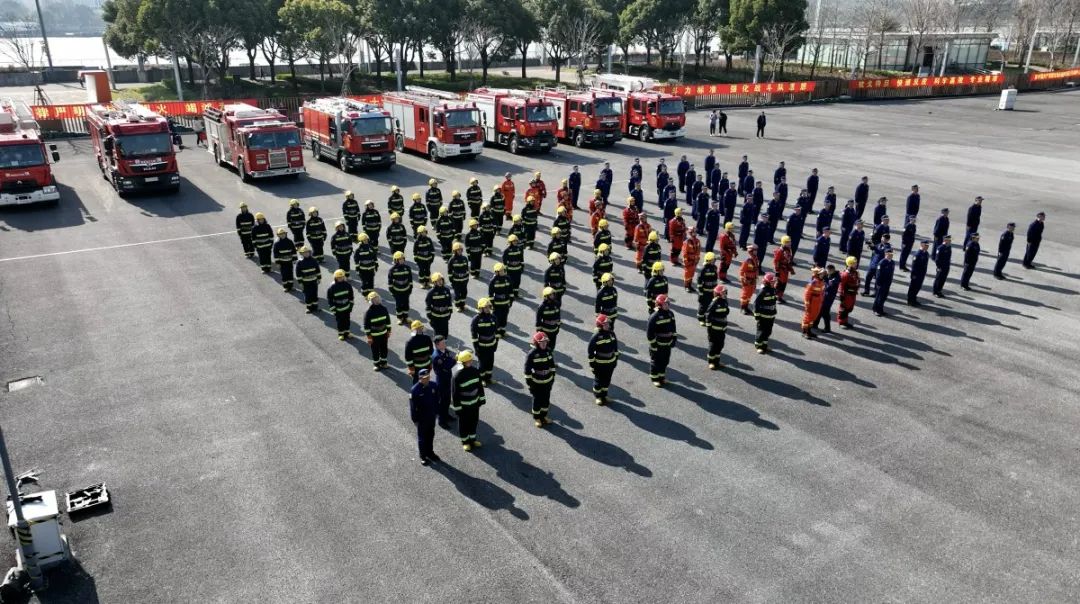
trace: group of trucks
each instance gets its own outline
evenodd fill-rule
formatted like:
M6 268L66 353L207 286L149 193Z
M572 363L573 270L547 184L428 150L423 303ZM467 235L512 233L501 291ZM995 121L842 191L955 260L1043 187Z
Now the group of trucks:
M294 178L305 172L303 150L307 146L316 160L329 159L345 172L362 167L389 167L397 163L397 153L408 151L429 156L432 161L481 155L485 144L500 145L515 154L527 150L550 152L562 141L578 145L612 145L627 135L646 141L685 137L685 110L681 97L657 91L655 82L646 78L601 73L587 90L542 87L535 90L480 88L462 97L449 93L415 86L382 95L381 107L343 97L311 99L300 108L300 124L288 120L280 111L237 103L206 107L201 118L207 150L219 165L234 169L243 181L285 176ZM90 106L85 114L93 149L103 177L123 196L136 191L178 191L181 184L175 155L181 148L172 121L139 104L120 102ZM40 130L26 106L0 101L0 205L56 201L60 199ZM60 160L54 145L50 145L52 161Z

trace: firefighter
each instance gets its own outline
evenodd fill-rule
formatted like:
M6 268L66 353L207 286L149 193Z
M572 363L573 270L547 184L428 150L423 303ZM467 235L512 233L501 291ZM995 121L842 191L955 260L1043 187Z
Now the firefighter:
M719 277L722 282L728 283L728 270L736 255L738 250L734 233L734 224L730 221L725 224L724 231L721 235L720 240L720 262Z
M706 320L707 310L712 301L714 290L719 281L719 275L715 259L715 254L712 252L706 252L703 264L697 276L698 290L698 311L697 316L700 325L706 325Z
M642 213L640 216L640 221L635 230L634 237L634 244L636 248L635 263L636 270L640 271L642 266L643 261L644 251L649 242L649 237L652 231L651 225L647 221L646 216Z
M532 413L535 427L540 428L552 422L548 417L552 387L556 371L553 348L549 344L549 337L542 331L537 331L531 340L532 348L526 358L524 366L525 380L533 400Z
M555 346L558 334L561 328L561 308L556 298L556 292L550 287L545 287L542 291L542 299L536 311L536 330L545 334L550 341L550 348L554 351Z
M609 227L609 222L605 219L601 219L598 223L598 230L593 239L594 254L599 249L601 245L606 245L610 249L612 241L612 236Z
M436 231L440 246L440 250L444 261L448 260L451 253L451 246L457 234L454 228L454 222L449 213L448 208L444 207L440 209L440 214L435 223Z
M427 214L431 216L438 216L438 210L443 204L443 195L436 179L432 178L428 181L429 189L425 192L424 201L427 210Z
M550 232L551 238L547 250L547 255L550 256L553 254L566 255L567 251L566 239L563 236L563 232L557 227L553 227Z
M928 267L930 257L929 250L930 242L925 240L920 243L920 249L915 252L912 261L907 298L907 304L916 307L922 306L918 301L918 295L924 282Z
M512 233L508 236L507 245L503 252L502 259L502 263L506 266L507 272L507 277L510 283L511 298L516 300L519 294L521 279L524 267L524 249L517 235Z
M480 214L481 206L483 202L483 193L476 177L472 177L469 181L469 185L465 194L470 218L478 218Z
M812 328L821 311L824 298L825 286L822 276L823 270L814 266L811 270L811 277L804 289L804 312L801 323L802 337L808 339L817 337ZM779 291L776 294L779 299Z
M525 246L529 249L533 249L535 244L535 239L538 222L538 217L539 213L534 204L534 198L530 197L526 201L525 205L522 211L522 221L525 237Z
M410 336L406 343L404 355L408 373L412 377L413 385L419 381L419 371L430 369L434 347L433 339L425 333L424 326L421 320L413 320L410 325Z
M553 223L553 227L557 227L563 232L569 232L571 228L571 222L566 213L566 209L559 205L556 209L556 214Z
M652 276L647 282L645 286L645 295L647 304L648 312L653 313L656 307L656 299L661 295L667 295L669 290L668 282L664 274L664 266L662 262L655 262L652 266Z
M849 329L853 327L849 314L854 310L860 284L860 278L858 270L858 260L853 256L848 256L845 261L846 270L841 273L840 280L840 304L837 319L838 324L845 329Z
M589 199L588 212L590 216L595 213L596 209L598 205L604 203L603 192L601 189L597 188L593 190L593 196Z
M1034 221L1029 226L1026 233L1026 248L1022 263L1022 266L1027 269L1034 269L1034 260L1040 247L1044 231L1046 214L1043 212L1038 212Z
M273 244L273 255L275 260L278 264L284 291L292 291L294 286L294 262L296 261L297 249L293 241L289 239L287 230L283 228L279 228L277 232L279 239Z
M442 398L439 384L431 382L431 372L424 368L417 373L418 383L414 384L410 390L410 418L417 427L417 439L420 462L421 466L427 466L432 462L441 462L441 458L433 451L433 442L435 431L436 419Z
M453 308L453 296L449 288L447 288L442 273L435 272L430 275L429 279L432 286L425 299L426 313L433 330L436 334L444 337L449 337L449 323Z
M258 262L263 273L270 273L272 266L272 249L274 241L274 232L272 228L266 220L263 213L257 212L255 215L255 224L251 232L251 240L258 256Z
M461 198L459 191L453 191L452 196L447 208L450 217L453 225L453 232L458 238L463 231L467 213L465 203Z
M508 237L511 235L516 235L519 241L524 242L525 234L525 229L520 214L515 214L511 220L511 226L508 232Z
M695 292L694 281L695 273L697 269L697 264L701 257L701 244L696 231L691 229L683 248L684 256L684 262L683 279L684 289L688 292Z
M602 201L596 204L594 212L590 216L589 220L590 228L590 233L594 238L599 229L599 224L601 220L606 220L606 203Z
M662 261L662 254L659 242L659 234L654 231L649 233L649 241L645 248L641 265L641 270L646 282L651 278L653 270L655 264Z
M470 274L470 266L469 261L464 254L464 244L456 240L452 247L452 255L450 260L447 264L447 270L449 275L450 283L454 293L454 304L459 312L463 312L466 306L468 285Z
M471 277L475 278L479 277L482 259L485 247L483 234L479 227L479 221L476 219L469 219L469 229L465 235L464 240L464 244L470 267L470 273Z
M352 286L347 280L347 273L342 269L338 269L333 274L333 281L326 293L327 303L330 311L334 314L339 340L343 341L351 337L351 322L350 317L354 301L354 291Z
M602 197L604 202L607 203L610 193L611 186L613 183L613 173L609 162L604 162L604 166L601 170L596 186L602 190Z
M353 260L356 266L357 272L360 282L361 294L366 297L370 292L374 291L374 285L375 275L378 269L378 252L370 243L370 239L366 231L357 235L357 244L353 256Z
M504 180L500 186L500 192L504 201L504 215L508 217L512 216L515 193L515 186L512 180L512 176L508 171L504 176Z
M970 280L975 270L981 249L980 242L980 236L978 232L970 232L969 239L964 251L964 264L961 279L961 288L967 291L971 291Z
M480 407L486 403L485 393L480 372L474 365L474 354L470 351L466 350L458 353L457 359L461 367L453 378L452 401L452 409L457 413L459 434L463 449L468 452L481 446L482 442L477 439L476 432Z
M861 264L861 256L864 250L865 244L865 234L863 222L857 219L855 223L855 227L850 236L848 243L848 256L856 258L856 265Z
M501 262L496 262L493 267L493 276L489 283L488 294L493 306L493 311L496 321L499 339L505 337L508 316L513 300L513 291L511 282L506 273L506 266Z
M728 322L729 306L727 299L727 288L722 284L717 284L711 291L711 300L705 310L703 323L707 328L708 332L709 348L707 359L709 369L714 370L725 367L720 360L725 341Z
M937 269L933 285L933 295L940 298L944 297L943 288L946 282L951 266L951 235L946 234L943 238L941 245L936 249L936 255L932 255Z
M286 214L286 223L293 236L293 245L300 246L304 244L304 231L306 223L306 218L304 213L300 207L300 202L296 199L291 199L289 203L290 207Z
M371 348L373 365L375 372L387 368L388 342L392 330L389 312L381 302L381 298L378 293L373 291L366 296L369 306L364 318L364 328L367 341Z
M335 221L335 231L330 240L330 249L336 260L339 269L348 277L351 269L351 257L353 250L352 244L355 237L346 231L346 225L341 221Z
M349 234L355 236L358 232L358 225L361 212L359 204L356 200L352 191L345 191L345 199L342 205L342 214L345 220Z
M764 272L764 261L767 253L767 249L771 242L771 236L770 227L767 214L763 213L755 226L754 237L754 243L758 252L757 259L762 272Z
M495 214L492 210L489 204L485 203L482 207L479 220L483 244L483 255L487 256L493 254L493 244L495 235L497 228Z
M307 314L314 314L318 309L318 286L321 279L321 270L317 262L312 256L311 250L304 246L300 246L299 251L301 258L296 267L297 278L302 286Z
M391 192L388 198L387 205L388 214L389 213L397 212L400 216L405 213L405 209L404 196L400 193L400 189L396 184L390 187Z
M782 304L786 304L784 294L790 275L795 274L793 256L791 249L791 237L786 235L781 238L781 246L774 251L773 260L774 272L777 276L777 284L776 289L777 301Z
M603 314L608 317L609 327L613 331L615 322L618 316L618 292L614 284L614 278L612 273L608 272L600 276L600 286L597 292L595 300L594 309L598 314Z
M1009 259L1014 239L1015 223L1011 222L1007 224L1006 229L999 238L999 243L997 253L997 257L993 271L994 277L1000 280L1005 279L1003 271Z
M435 257L435 247L433 242L427 233L427 228L421 224L417 231L413 246L413 253L414 261L417 266L417 276L422 288L426 289L430 287L430 282L431 266Z
M774 287L776 280L774 273L769 273L764 276L763 284L754 301L754 314L757 326L755 345L758 354L765 354L768 350L768 343L772 332L776 314L776 296Z
M824 290L824 296L820 311L813 324L814 329L818 328L819 323L824 322L823 333L831 333L831 309L838 293L841 279L841 275L833 264L827 264L823 277L825 289Z
M668 223L667 230L669 235L670 245L670 257L671 263L675 266L683 265L680 258L687 231L684 219L682 217L682 208L675 208L673 217Z
M241 241L245 257L249 258L253 258L255 254L255 248L252 241L252 231L255 225L256 219L249 211L246 202L242 202L239 206L239 212L235 220L236 227L236 231Z
M741 288L740 302L741 310L744 315L751 315L750 307L750 303L757 285L757 280L760 270L760 266L758 262L756 246L752 244L747 249L748 255L742 262L739 273Z
M393 264L388 273L388 288L395 301L395 314L400 325L407 325L410 308L409 301L413 286L413 278L412 271L406 262L404 252L396 251L393 255Z
M382 229L381 215L375 207L374 201L369 199L365 201L365 208L361 216L361 222L364 233L368 236L369 242L372 247L377 253L379 245L379 241ZM392 210L390 216L401 214Z
M538 171L534 173L534 177L530 184L530 188L535 190L537 193L535 202L537 206L538 211L542 208L542 202L546 199L548 192L545 184L541 177L541 172Z
M596 331L591 338L587 348L589 364L594 376L593 389L595 405L605 405L609 403L608 394L614 371L617 365L620 355L618 340L612 328L612 322L606 314L598 313L596 320Z
M324 221L319 216L318 209L314 206L308 208L308 220L306 226L306 238L311 248L313 257L316 261L321 263L324 257L324 244L327 236L327 232Z
M723 220L725 224L733 222L738 201L738 197L737 184L734 182L730 182L728 188L723 194L722 205L724 216Z
M841 232L839 242L839 249L842 254L849 254L848 246L850 236L853 230L856 219L855 207L855 203L853 199L849 199L846 204L842 214L841 223Z
M876 316L882 316L886 315L884 308L894 276L895 268L895 263L893 259L893 249L886 249L884 260L880 261L877 267L875 299L873 310Z
M712 252L720 235L721 227L723 219L723 214L717 201L713 201L710 205L710 209L707 211L704 222L704 227L706 236L705 251Z
M435 335L434 340L435 351L432 355L432 369L434 373L440 396L440 402L437 413L438 425L444 429L449 429L452 422L456 420L450 412L452 393L453 369L457 363L455 354L447 348L446 337L442 335Z
M602 243L597 247L596 258L593 265L593 278L594 284L598 289L601 285L601 278L604 274L613 272L614 268L614 263L610 253L610 245Z
M421 195L415 192L412 196L412 203L409 208L408 213L408 218L414 234L419 226L426 225L428 218L428 210L422 201Z
M494 186L492 195L487 201L495 215L496 234L500 233L504 223L504 218L510 218L506 212L505 205L501 190L498 186Z
M671 350L675 347L677 336L675 317L670 308L667 294L661 294L655 299L656 311L652 312L647 327L647 338L649 343L651 360L650 373L650 378L654 386L661 387L666 383L666 371L670 358Z
M573 205L572 198L572 194L569 188L567 179L562 179L561 182L560 187L557 191L556 195L557 207L565 207L568 215L572 220Z
M566 289L566 281L565 268L562 262L562 256L557 252L553 252L548 255L549 267L545 270L544 281L545 289L550 288L555 292L555 298L557 303L561 306L562 299Z
M624 240L627 249L634 250L634 237L635 231L641 219L641 213L639 207L636 203L632 203L633 197L627 199L627 204L623 211L622 215L625 235Z
M498 323L492 312L492 301L485 296L477 301L477 314L471 321L470 331L473 344L479 363L479 367L484 386L490 386L493 382L494 362L499 339L498 334Z
M400 214L394 213L390 215L391 222L387 227L386 232L388 244L391 254L396 254L398 251L403 253L407 245L408 239L406 228L401 222Z

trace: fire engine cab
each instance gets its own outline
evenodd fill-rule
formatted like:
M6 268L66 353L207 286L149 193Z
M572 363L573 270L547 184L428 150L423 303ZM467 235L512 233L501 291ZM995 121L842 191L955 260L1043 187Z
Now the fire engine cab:
M399 151L409 150L426 154L434 161L450 157L465 156L475 158L483 152L484 133L480 126L480 113L475 104L464 103L456 95L438 90L410 86L403 92L388 92L383 95L383 105L393 118L396 129L396 146Z
M0 206L45 203L56 204L60 198L38 124L33 118L29 108L23 103L6 99L0 102ZM49 145L53 162L60 161L55 145Z
M480 88L467 95L466 102L472 103L479 109L486 142L509 147L509 151L516 154L523 149L550 152L557 144L556 134L558 127L556 108L552 102L530 92L491 88Z
M221 108L207 107L204 111L204 123L207 136L207 148L220 166L233 166L245 182L258 178L285 176L295 177L306 171L303 164L302 146L299 128L274 109L263 109L242 103L225 105Z
M121 196L134 192L152 190L164 190L174 193L180 190L180 180L170 126L166 118L137 103L116 102L109 105L92 105L86 113L86 121L99 167L105 179L110 182Z
M624 99L625 105L622 122L623 131L630 136L636 136L642 141L679 138L685 136L685 109L683 101L680 97L654 90L657 82L649 78L638 77L608 73L595 76L592 90L614 94Z
M542 87L537 89L537 94L555 105L558 122L557 136L561 139L572 141L576 146L581 147L587 144L597 144L612 145L621 138L622 99L609 92L571 92L564 88L546 88Z
M306 102L302 108L302 119L305 141L310 148L315 159L328 158L334 160L343 172L354 168L368 166L392 166L396 161L396 155L392 147L393 135L389 114L376 106L341 97L316 99Z

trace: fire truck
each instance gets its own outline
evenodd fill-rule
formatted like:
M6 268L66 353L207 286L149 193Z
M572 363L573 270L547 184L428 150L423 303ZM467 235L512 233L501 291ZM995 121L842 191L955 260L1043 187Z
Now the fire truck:
M303 139L310 148L315 159L328 158L334 160L343 172L357 167L378 166L389 167L396 163L396 155L393 149L393 134L389 114L376 106L341 97L316 99L307 102L302 106Z
M134 192L163 190L174 193L180 189L180 180L170 126L166 118L137 103L114 102L108 105L93 104L86 113L86 121L99 167L104 178L109 181L121 196Z
M225 105L221 108L207 107L204 111L204 122L208 149L220 166L234 166L243 181L249 182L253 179L282 176L296 177L305 172L303 161L303 150L299 128L274 109L263 109L242 103Z
M555 105L558 122L557 136L561 139L570 141L579 147L589 144L612 145L622 138L621 124L622 114L622 99L609 92L573 92L563 88L551 88L539 87L537 94Z
M6 99L0 102L0 206L42 203L57 204L60 198L38 123L34 120L28 107L23 103ZM55 145L49 145L52 161L60 161Z
M491 88L480 88L467 95L466 102L472 103L479 109L486 142L509 147L509 151L516 154L523 149L550 152L557 144L558 117L553 103L531 92Z
M607 73L595 76L592 90L614 94L624 99L625 109L622 118L622 129L628 136L636 136L642 141L679 138L685 136L685 108L681 97L654 90L656 83L653 79Z
M484 133L480 125L480 113L476 105L462 102L457 95L437 90L410 86L403 92L390 92L383 95L383 105L393 118L396 129L396 146L399 151L409 150L427 154L434 162L449 157L464 156L475 158L483 152Z

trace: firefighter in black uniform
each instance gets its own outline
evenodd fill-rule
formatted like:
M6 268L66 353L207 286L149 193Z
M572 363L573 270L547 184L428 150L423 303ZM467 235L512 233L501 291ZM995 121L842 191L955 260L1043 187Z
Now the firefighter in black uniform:
M404 198L396 184L391 187L391 193L388 198L387 203L387 208L389 214L395 212L400 215L405 213L405 205Z
M430 269L435 257L435 250L434 243L428 235L426 227L421 226L417 231L414 241L413 250L414 261L417 266L417 276L422 288L427 289L430 285Z
M545 272L544 279L544 285L554 291L556 302L561 306L562 299L566 289L566 281L565 268L562 262L562 257L558 252L553 252L548 255L549 265Z
M494 274L489 284L488 293L494 308L494 313L500 338L505 338L508 316L513 300L511 283L506 274L506 266L501 262L496 262L493 268Z
M364 321L364 328L367 341L371 348L374 370L379 371L387 367L388 345L388 340L392 330L389 312L381 302L381 298L377 292L370 292L366 297L369 307L365 314Z
M659 242L659 234L654 230L648 234L648 243L646 244L642 258L641 269L643 275L646 283L651 279L653 267L658 263L662 264L662 251Z
M460 238L463 231L466 217L466 210L465 203L458 192L454 191L451 199L448 205L448 213L453 222L455 238Z
M618 316L618 292L614 284L613 274L609 272L603 274L600 278L600 287L597 292L594 307L595 313L605 315L608 319L608 328L613 331L615 322Z
M479 277L482 259L485 246L483 234L479 228L479 221L476 219L469 219L469 229L464 238L464 243L466 252L470 267L470 275L474 278Z
M361 294L366 297L370 292L374 291L375 276L378 269L378 250L371 245L369 237L367 233L361 233L357 235L357 246L354 251L353 258L361 285Z
M354 293L352 285L347 280L347 274L343 269L337 269L333 275L334 281L327 290L326 297L329 309L335 317L339 340L343 341L351 337L351 313L354 301Z
M593 241L594 252L603 244L610 246L612 242L612 235L609 229L609 222L605 219L600 219L597 224L598 228L597 232L594 236Z
M453 308L453 296L450 290L446 286L442 273L435 272L431 274L430 279L432 286L425 299L426 313L435 333L445 338L449 336L449 323Z
M496 233L500 232L503 226L506 209L506 203L499 186L495 185L493 188L493 192L488 202L492 209L496 215Z
M565 233L569 236L571 228L571 221L566 215L566 207L561 205L556 208L556 215L553 221L553 227L558 228L560 232Z
M478 218L480 214L481 208L483 201L483 195L482 190L478 183L478 178L472 177L469 181L469 186L465 193L468 205L469 215L472 218Z
M450 257L452 244L457 234L454 228L454 220L450 217L448 208L444 207L440 209L440 213L435 222L436 233L440 244L440 252L445 262Z
M534 198L530 196L522 210L521 214L524 231L525 246L530 249L534 249L538 220L539 212L536 208Z
M492 312L492 304L489 298L483 297L478 300L477 307L478 314L471 320L470 332L475 352L479 362L479 367L484 386L490 386L493 381L494 362L499 338L497 321Z
M358 225L361 212L360 205L356 200L352 191L346 191L344 200L342 206L342 214L348 227L348 233L354 236L358 233Z
M526 233L525 232L525 228L520 214L514 214L511 218L511 225L508 233L508 237L512 235L517 237L522 243L523 248L524 246Z
M771 272L765 275L762 285L754 301L754 314L757 326L757 331L755 341L755 347L758 354L765 354L768 350L768 343L771 336L776 315L776 304L777 296L775 288L776 279L775 274Z
M293 241L289 239L287 231L283 228L279 228L277 232L279 239L274 243L273 250L273 255L275 260L278 264L284 291L291 291L294 286L294 263L296 260L297 249Z
M553 350L549 345L549 337L542 331L537 331L532 338L533 347L527 355L524 366L525 380L533 399L532 412L535 427L540 428L552 422L548 417L552 387L556 370L554 359Z
M409 304L413 286L413 278L412 271L406 262L404 252L395 252L393 256L393 264L388 273L388 287L395 300L395 314L400 325L407 325L410 308Z
M470 275L468 259L464 256L464 244L457 241L452 246L453 254L447 265L450 283L454 293L454 304L459 312L463 312L466 306L468 285Z
M715 288L719 281L718 269L713 252L707 252L704 256L704 263L698 274L697 281L699 291L698 300L698 315L699 324L703 326L707 324L707 317L708 309L712 302Z
M258 256L258 262L263 273L270 273L272 266L272 249L274 241L274 233L272 228L265 218L264 213L258 212L255 216L256 223L252 229L251 236L252 241Z
M596 322L597 330L593 335L588 344L588 360L594 376L593 391L595 404L604 405L609 402L608 393L612 378L620 356L618 340L611 328L609 317L602 313L597 315Z
M415 385L419 380L419 371L430 369L434 347L432 338L425 333L422 321L418 320L413 320L410 325L411 336L406 343L404 358L407 365L407 370Z
M729 312L729 305L727 299L727 288L722 284L716 284L712 291L712 299L705 313L705 324L708 330L708 338L710 345L707 357L708 367L713 370L724 367L720 360L725 341L726 331Z
M664 266L662 262L658 261L653 263L652 268L652 276L645 285L645 294L648 311L651 315L655 310L657 297L661 295L667 295L669 292L669 285L664 273Z
M476 432L480 407L486 403L485 393L480 372L474 365L474 357L471 351L466 350L458 353L457 359L461 367L453 377L452 408L457 414L459 434L463 449L468 452L478 447L482 444L477 438Z
M546 335L549 341L550 350L554 351L557 337L561 327L561 308L556 299L556 292L550 287L545 287L542 291L542 300L537 309L536 314L536 327L537 331L542 332Z
M562 229L553 226L550 232L551 237L546 252L549 257L553 254L558 254L564 257L567 253L567 239L564 237Z
M524 248L517 234L510 234L507 240L508 246L503 250L502 263L506 266L507 272L507 276L510 282L512 299L517 299L519 295L520 286L524 265Z
M408 241L408 235L405 227L401 222L400 214L394 213L390 215L391 222L387 227L386 232L388 244L391 254L395 254L398 252L404 252Z
M304 231L306 223L306 217L303 211L300 207L300 202L296 199L291 199L289 203L290 207L286 214L286 223L293 236L293 241L294 245L299 246L304 244Z
M373 200L367 200L361 218L363 232L368 236L370 244L377 252L382 229L381 215L376 208Z
M408 218L414 234L420 225L426 225L428 218L428 211L423 202L419 193L412 194L412 203L408 210Z
M666 372L670 359L671 350L675 346L677 335L675 316L668 307L668 297L665 293L656 297L656 311L651 314L647 328L647 338L649 343L651 360L650 373L650 378L654 386L661 387L666 383Z
M301 285L303 291L307 314L314 314L318 309L318 286L321 279L321 269L318 263L313 257L310 249L305 246L301 246L298 251L301 257L296 266L297 278Z
M344 271L347 278L350 273L351 267L350 263L353 250L352 245L355 236L346 231L346 225L341 221L335 222L335 231L330 240L330 249L336 260L340 270Z
M327 231L324 221L319 216L318 209L314 206L308 208L308 220L306 226L306 237L312 251L313 258L318 262L322 262L324 255L324 244L327 237Z
M239 212L235 220L236 231L241 241L245 257L250 258L254 257L255 253L255 249L252 240L252 230L255 224L255 217L249 212L247 202L242 202L239 206Z
M597 288L601 288L601 278L604 274L613 272L614 264L610 254L610 245L606 243L602 243L597 247L596 256L593 266L593 278L594 284Z
M483 204L479 218L480 228L484 248L483 255L491 255L493 251L493 245L495 234L497 229L495 215L489 204Z
M429 188L425 194L425 204L427 207L427 214L431 216L437 216L439 208L443 206L443 196L442 192L439 188L436 179L432 178L428 181Z

